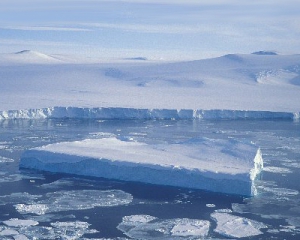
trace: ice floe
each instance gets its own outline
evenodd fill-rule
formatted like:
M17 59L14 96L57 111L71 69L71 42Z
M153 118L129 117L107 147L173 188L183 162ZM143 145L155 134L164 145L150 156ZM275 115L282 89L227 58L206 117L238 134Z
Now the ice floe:
M38 239L58 239L73 240L80 239L85 234L93 234L99 232L94 229L90 229L90 224L86 222L79 221L61 222L57 221L50 224L51 226L47 227L43 226L39 226L37 222L30 220L26 220L15 219L6 221L10 226L0 226L0 236L7 237L13 237L13 239L21 240Z
M214 204L206 204L206 207L211 208L215 208L217 206Z
M265 172L278 173L284 174L291 173L293 172L290 169L282 167L268 166L270 167L264 167L263 171Z
M211 218L215 221L217 225L216 229L214 229L214 231L224 236L238 238L255 236L263 233L259 229L266 228L268 227L264 224L247 218L237 216L227 213L217 212L215 212L211 214Z
M34 226L40 224L36 221L32 220L26 220L14 218L10 219L2 222L6 225L12 227L19 227L30 226Z
M20 174L7 174L4 172L0 172L0 183L12 182L16 182L22 180L23 178L24 177Z
M33 214L42 215L48 213L59 212L64 211L77 210L90 209L96 207L109 207L130 204L133 196L120 190L109 190L105 191L97 190L75 190L73 191L65 191L51 192L46 194L46 199L37 201L32 204L16 204L15 206L16 210L22 214Z
M180 239L184 238L193 239L198 239L207 236L210 227L210 223L209 221L193 219L184 218L180 219L160 219L147 215L134 215L123 217L123 221L116 227L129 237L136 239Z
M0 196L0 205L11 204L23 203L25 202L30 204L31 203L35 203L36 200L42 197L42 195L32 195L26 192L22 192L18 193L13 193L9 195Z
M14 160L10 158L5 158L7 157L0 156L0 163L13 162L14 162Z

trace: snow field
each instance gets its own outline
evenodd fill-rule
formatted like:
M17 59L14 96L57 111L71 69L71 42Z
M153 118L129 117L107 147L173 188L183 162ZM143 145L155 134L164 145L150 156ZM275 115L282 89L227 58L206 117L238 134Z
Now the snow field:
M192 118L194 110L205 117L220 117L224 118L232 116L236 118L259 116L259 112L263 112L259 118L276 116L280 113L281 117L287 112L288 118L299 118L299 88L300 84L299 69L300 55L269 55L247 54L231 54L216 58L184 62L175 62L171 63L146 61L134 62L130 60L111 62L90 62L83 59L75 63L64 58L60 59L32 51L23 51L16 54L0 54L0 74L1 78L0 87L0 104L1 118L36 117L57 117L61 115L69 117L82 117L87 116L89 109L108 108L100 110L106 117L108 112L112 117L125 116L124 112L132 117L132 110L130 114L123 109L150 110L150 117L157 113L152 109L160 109L157 118L165 117L170 118L174 115L180 118L186 115L177 114L177 109L188 110L187 117ZM56 106L62 107L54 112L50 109ZM171 110L163 114L162 109ZM201 110L212 110L207 112L201 113ZM98 109L94 115L100 114ZM134 119L139 117L133 114ZM149 113L145 116L149 119ZM68 109L66 113L63 108Z

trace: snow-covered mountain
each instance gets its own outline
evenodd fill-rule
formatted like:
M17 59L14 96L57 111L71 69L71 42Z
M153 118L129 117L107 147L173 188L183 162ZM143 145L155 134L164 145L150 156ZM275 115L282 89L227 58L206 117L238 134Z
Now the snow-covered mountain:
M0 60L0 64L2 65L7 63L14 64L53 64L61 62L61 60L55 57L42 53L36 51L28 50L23 50L18 52L7 54L2 54Z
M300 55L282 55L265 53L243 54L231 54L216 58L184 62L175 62L171 63L161 62L123 60L114 63L100 62L88 63L84 61L74 63L60 60L44 54L26 50L15 54L1 54L0 59L0 110L15 110L45 108L57 106L66 107L83 107L88 108L111 107L141 109L193 109L208 110L217 109L285 112L300 112Z

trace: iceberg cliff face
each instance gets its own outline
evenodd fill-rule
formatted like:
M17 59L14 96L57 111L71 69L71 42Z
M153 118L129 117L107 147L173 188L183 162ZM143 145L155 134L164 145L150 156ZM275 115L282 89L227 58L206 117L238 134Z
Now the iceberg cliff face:
M9 119L33 119L56 118L74 118L97 119L282 119L299 120L300 114L299 112L291 113L293 112L282 112L260 111L224 110L204 110L182 109L177 110L175 109L149 109L127 108L92 108L70 107L53 107L49 108L34 109L22 110L18 110L0 111L0 120Z
M263 166L263 162L261 152L255 146L235 141L221 140L203 138L196 141L189 141L177 144L171 144L149 145L141 142L127 141L123 141L113 137L99 139L87 139L82 141L57 143L25 151L21 158L20 167L36 169L45 171L67 173L87 176L100 177L123 180L198 189L202 189L210 191L251 196L255 195L256 191L254 181L256 177L260 172Z

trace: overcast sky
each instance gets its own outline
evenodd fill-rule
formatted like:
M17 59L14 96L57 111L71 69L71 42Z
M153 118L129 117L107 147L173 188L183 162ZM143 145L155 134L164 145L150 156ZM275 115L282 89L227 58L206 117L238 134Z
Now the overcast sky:
M253 0L249 1L235 0L202 0L118 0L114 1L102 0L0 0L0 52L4 53L15 52L27 49L38 51L48 54L76 54L80 55L117 58L122 57L146 57L150 59L198 59L208 57L218 56L229 53L249 53L260 50L273 50L282 53L300 53L300 1L290 0Z

